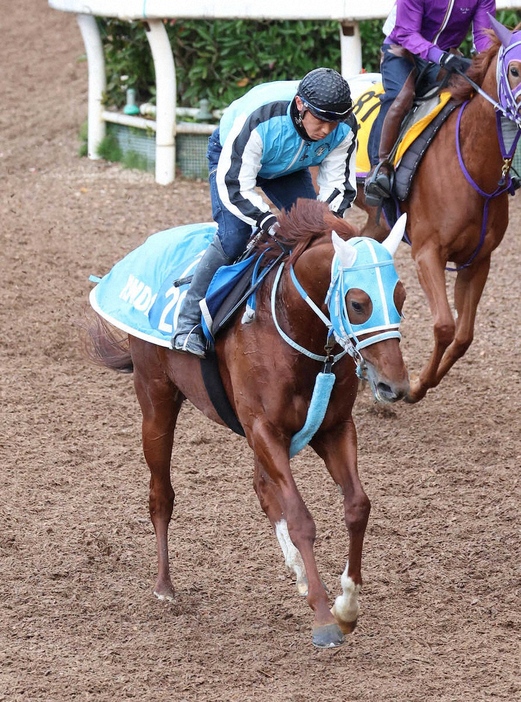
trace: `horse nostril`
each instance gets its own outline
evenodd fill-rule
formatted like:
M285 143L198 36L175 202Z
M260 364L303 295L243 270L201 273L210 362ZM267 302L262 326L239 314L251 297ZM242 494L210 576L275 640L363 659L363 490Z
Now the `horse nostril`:
M404 398L407 394L406 390L402 389L395 389L386 383L380 382L377 386L378 395L383 401L391 403L396 402Z

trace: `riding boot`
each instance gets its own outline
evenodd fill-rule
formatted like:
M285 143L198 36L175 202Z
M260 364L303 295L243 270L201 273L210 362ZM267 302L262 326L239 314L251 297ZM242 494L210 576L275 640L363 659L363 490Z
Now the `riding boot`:
M373 206L381 206L383 199L391 197L394 178L394 171L391 159L391 153L399 137L402 123L413 104L415 71L412 70L400 92L393 102L386 115L382 127L379 148L379 161L366 178L364 189L366 204Z
M216 234L197 266L185 298L182 303L175 332L172 338L172 348L177 351L190 353L201 358L205 358L206 342L201 326L201 312L199 304L204 297L208 287L215 273L219 267L230 264L232 260L226 256L222 248L219 238Z

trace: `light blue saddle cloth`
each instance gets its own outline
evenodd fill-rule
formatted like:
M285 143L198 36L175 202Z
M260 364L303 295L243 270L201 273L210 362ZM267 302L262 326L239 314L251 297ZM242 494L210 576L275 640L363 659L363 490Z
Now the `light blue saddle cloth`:
M206 249L212 240L216 231L215 222L181 226L153 234L140 246L125 256L102 278L91 276L90 280L97 283L90 293L89 300L93 309L112 325L130 334L161 346L171 347L171 338L177 322L180 305L186 294L188 283L177 286L173 282L191 276Z
M212 240L216 231L214 223L181 226L151 235L143 244L125 256L102 278L91 276L90 280L96 283L89 296L90 304L97 313L115 327L154 344L171 348L171 337L176 326L181 302L186 294L189 283L174 285L176 281L189 278ZM296 455L309 441L323 420L335 378L334 374L319 373L305 425L293 438L290 449L290 457ZM210 287L214 286L216 299L220 297L221 285L225 288L231 284L229 270L219 277L219 270ZM250 263L245 261L237 265L239 272Z

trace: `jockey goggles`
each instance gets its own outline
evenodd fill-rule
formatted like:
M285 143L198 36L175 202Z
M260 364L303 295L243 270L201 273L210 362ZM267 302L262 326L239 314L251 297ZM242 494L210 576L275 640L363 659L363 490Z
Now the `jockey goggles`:
M348 109L343 112L336 112L328 110L324 110L313 105L308 102L299 95L299 97L303 104L317 119L328 122L345 122L351 114L353 110L352 104Z

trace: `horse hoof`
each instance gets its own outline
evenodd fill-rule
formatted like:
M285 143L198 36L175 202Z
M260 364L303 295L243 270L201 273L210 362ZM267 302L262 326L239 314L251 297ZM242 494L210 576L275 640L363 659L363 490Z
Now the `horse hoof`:
M315 647L323 649L326 648L335 648L341 646L345 640L342 632L337 624L333 623L328 625L321 626L314 628L313 633L312 642Z
M354 620L349 622L339 622L339 627L344 635L348 635L352 633L356 629L357 623L357 619Z

